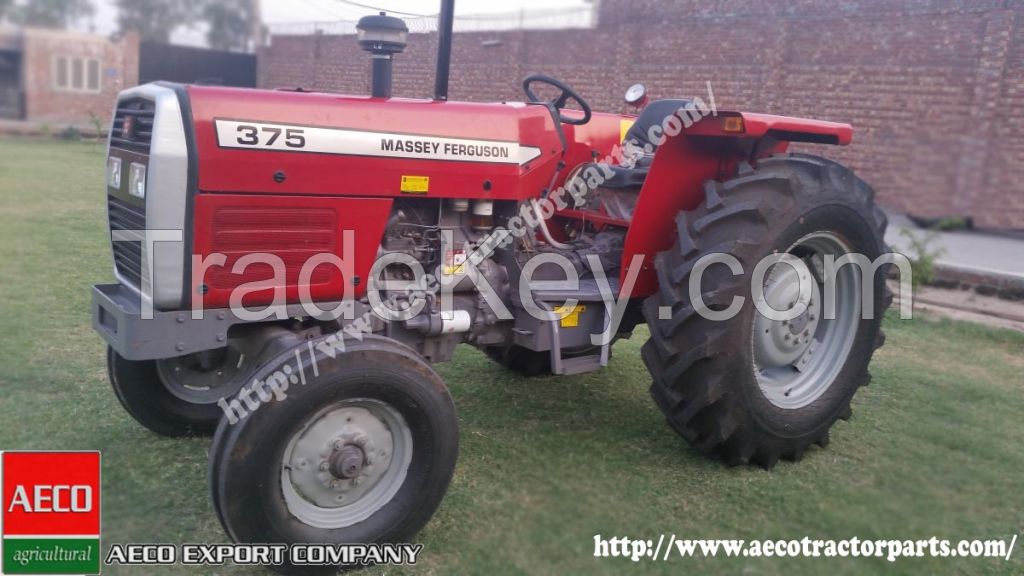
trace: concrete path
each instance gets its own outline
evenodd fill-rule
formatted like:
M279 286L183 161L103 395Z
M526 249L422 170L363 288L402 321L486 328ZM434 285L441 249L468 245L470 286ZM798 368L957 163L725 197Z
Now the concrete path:
M990 277L1002 284L1024 284L1024 237L1018 238L978 231L962 230L963 231L938 232L933 247L943 249L944 253L936 259L936 267L956 271L961 271L975 277ZM890 214L890 225L886 235L886 241L895 251L914 256L909 250L909 241L900 231L910 230L920 236L928 232L920 229L904 216Z

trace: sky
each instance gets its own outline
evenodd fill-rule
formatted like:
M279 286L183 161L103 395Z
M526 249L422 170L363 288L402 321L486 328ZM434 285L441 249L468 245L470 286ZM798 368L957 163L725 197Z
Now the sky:
M264 22L269 25L290 23L323 22L338 20L354 21L365 15L375 13L375 11L346 4L341 0L260 0ZM539 10L577 7L590 4L587 0L503 0L499 2L492 0L456 0L456 16L515 12L519 10ZM385 10L427 15L436 14L440 4L439 0L354 0L359 4L374 6ZM97 10L91 21L82 23L78 28L107 36L116 30L116 13L115 0L93 0ZM204 30L200 27L177 30L171 39L175 43L193 45L204 45Z

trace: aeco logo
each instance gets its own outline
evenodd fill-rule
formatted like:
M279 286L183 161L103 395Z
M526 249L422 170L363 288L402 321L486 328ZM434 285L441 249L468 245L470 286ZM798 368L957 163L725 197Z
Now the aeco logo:
M100 573L100 452L3 452L2 457L2 525L2 574L94 575Z

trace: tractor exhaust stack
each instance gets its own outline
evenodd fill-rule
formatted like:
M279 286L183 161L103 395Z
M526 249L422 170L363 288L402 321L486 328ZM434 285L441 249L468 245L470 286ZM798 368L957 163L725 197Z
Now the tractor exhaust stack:
M385 12L361 18L357 25L358 43L363 50L371 53L372 63L372 96L380 98L390 98L392 94L392 59L394 54L401 53L407 45L408 29L404 21L395 17L387 16Z
M454 13L454 6L455 0L442 0L438 23L438 52L436 70L434 99L444 101L448 100L448 93Z

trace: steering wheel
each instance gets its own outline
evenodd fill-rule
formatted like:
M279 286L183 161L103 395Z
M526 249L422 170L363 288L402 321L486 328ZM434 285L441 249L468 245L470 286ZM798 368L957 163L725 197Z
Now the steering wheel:
M523 87L529 102L546 104L552 107L558 114L558 118L560 122L571 125L583 125L588 123L592 116L592 109L581 96L566 84L554 78L544 75L537 74L528 77L523 82ZM540 83L549 85L559 89L561 93L558 98L548 101L540 99L530 87L535 83ZM560 113L569 101L574 101L580 108L584 114L582 118L568 117Z

